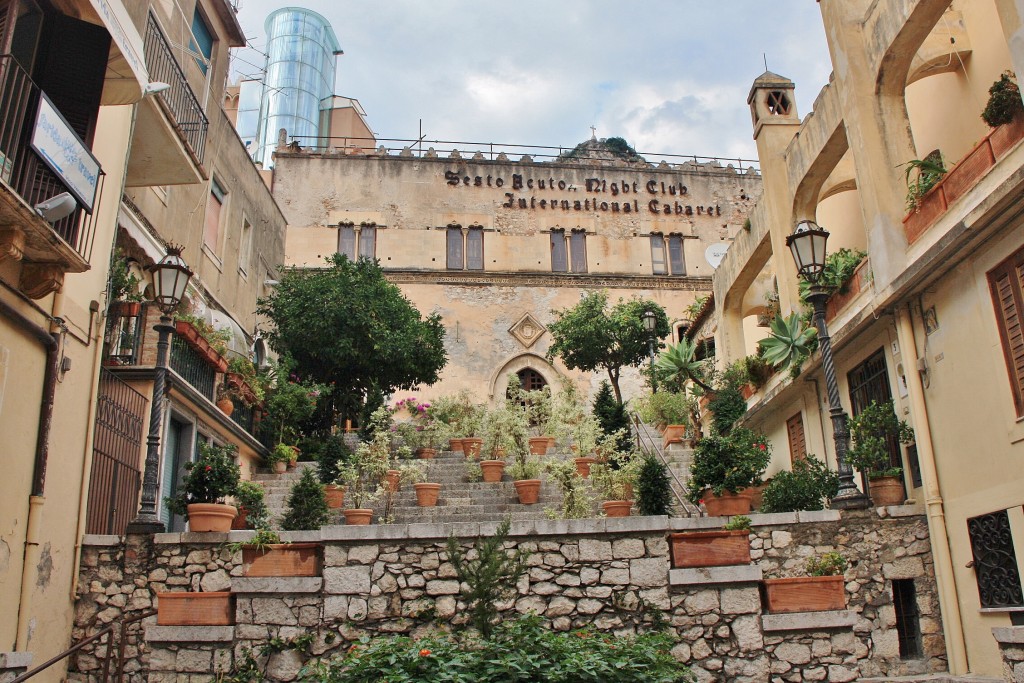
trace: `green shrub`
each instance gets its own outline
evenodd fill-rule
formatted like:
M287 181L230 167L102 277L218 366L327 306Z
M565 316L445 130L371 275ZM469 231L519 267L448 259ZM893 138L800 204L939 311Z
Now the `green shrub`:
M317 473L322 484L333 484L339 474L338 466L349 460L352 454L351 450L344 441L343 437L339 435L331 435L321 442L318 448L312 457L317 463Z
M610 383L603 381L595 398L593 406L593 414L597 420L604 434L609 435L622 431L617 443L618 450L631 450L633 441L630 430L630 420L624 405L616 401Z
M747 403L739 386L730 384L716 390L709 401L707 408L713 415L712 427L715 434L723 436L728 434L735 424L745 413L747 409Z
M804 459L793 463L792 471L782 471L773 476L763 493L760 511L765 513L802 511L807 510L823 510L825 501L837 495L839 485L838 474L829 470L824 463L813 456L809 455Z
M186 471L179 493L173 498L165 498L168 509L175 514L187 516L187 505L195 503L222 503L227 497L235 495L240 478L240 468L236 461L237 448L232 445L218 446L200 442L198 460L184 464Z
M990 96L986 106L981 115L986 124L993 128L1011 122L1015 117L1024 112L1024 106L1018 86L1015 81L1015 77L1012 71L1005 71L1000 77L989 89Z
M638 507L641 515L669 515L673 497L667 467L655 455L649 455L644 458L639 473L636 486L636 491L638 499Z
M825 553L818 557L809 557L805 565L805 569L808 575L813 577L832 576L839 576L843 574L848 567L848 563L845 557L837 552L834 551Z
M265 492L263 486L257 482L251 481L240 481L236 489L235 498L238 505L246 511L246 529L256 529L266 526L268 513L264 498Z
M282 529L290 531L303 530L317 530L327 522L329 517L329 510L323 488L316 474L312 468L305 468L300 479L292 487L287 501L288 509L282 523Z
M764 437L744 428L736 428L728 436L708 436L697 442L690 471L691 476L688 485L688 496L695 505L699 503L706 489L711 489L716 496L725 492L736 493L754 484L764 472L771 457L771 446Z
M490 639L455 634L439 633L425 637L391 636L364 639L350 648L344 656L310 664L302 671L298 680L322 683L379 683L383 681L443 681L447 683L506 683L514 681L537 683L688 683L695 680L689 669L675 660L670 651L676 642L664 634L648 633L636 636L619 636L587 630L555 632L537 616L526 616L507 622L497 629Z

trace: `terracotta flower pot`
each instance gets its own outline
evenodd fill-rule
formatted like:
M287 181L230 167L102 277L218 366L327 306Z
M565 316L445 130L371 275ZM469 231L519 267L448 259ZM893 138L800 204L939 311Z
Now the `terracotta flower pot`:
M686 433L686 425L671 424L665 427L663 438L663 447L673 443L681 443L685 437Z
M578 457L573 459L577 470L577 471L582 478L589 478L592 464L596 463L596 458L590 457Z
M672 555L672 567L679 568L742 565L749 564L751 560L750 553L749 530L728 531L724 530L715 530L669 534L669 539Z
M626 517L630 516L633 503L630 499L623 501L606 501L601 504L607 517Z
M736 493L725 492L720 496L715 496L710 489L705 491L703 500L708 516L723 516L746 515L751 511L751 497L744 492Z
M467 437L462 439L463 447L463 451L467 458L476 459L478 458L483 444L483 439L478 437Z
M1010 122L999 126L991 132L989 139L994 155L998 158L1002 157L1020 141L1024 136L1024 116L1018 115Z
M213 625L233 625L235 620L234 595L229 592L157 592L157 625L179 625L194 626Z
M372 519L373 509L353 508L341 510L345 518L346 525L369 525Z
M252 577L291 576L320 576L320 545L316 543L292 543L288 544L272 544L266 548L242 547L243 575Z
M485 460L480 462L482 473L483 481L489 483L500 482L502 478L504 469L506 464L504 460Z
M390 469L386 472L385 480L388 490L393 493L398 492L400 488L401 474L400 470Z
M901 477L877 477L869 479L870 496L874 506L878 507L896 505L901 505L906 499L903 483Z
M771 613L784 613L841 610L846 609L845 580L843 576L825 576L823 577L798 577L763 580L764 595L767 611Z
M548 442L548 449L554 448L556 445L556 438L554 437L549 436L548 438L547 436Z
M227 416L232 416L234 409L234 404L230 397L225 396L217 400L216 404L217 408Z
M463 439L459 438L450 438L449 441L449 451L461 453L463 452Z
M548 449L549 443L549 437L543 436L531 437L529 439L530 453L536 455L545 455Z
M238 509L238 513L231 523L231 530L245 530L249 510L241 505Z
M343 507L346 490L344 486L334 485L332 484L324 486L325 497L329 508L334 509L339 509Z
M422 507L432 507L436 506L438 500L441 484L437 483L416 483L414 486L417 498L417 504Z
M138 317L141 311L141 302L135 301L117 301L111 303L110 310L111 314L122 318L129 317Z
M531 479L529 480L519 480L514 482L515 487L520 503L525 505L536 504L539 499L539 494L541 483L541 479Z
M436 449L432 448L420 448L415 451L416 456L421 459L434 459L437 453Z
M274 473L278 474L282 474L286 472L289 464L285 461L275 461L272 465L272 469Z
M230 532L232 522L237 515L237 509L232 505L213 503L196 503L187 505L189 530L193 532Z

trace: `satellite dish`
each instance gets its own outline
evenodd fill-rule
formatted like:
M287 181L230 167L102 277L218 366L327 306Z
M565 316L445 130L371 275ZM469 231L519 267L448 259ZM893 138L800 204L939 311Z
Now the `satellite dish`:
M715 269L719 266L724 258L729 246L728 244L721 243L717 243L708 247L705 252L705 258L712 268Z

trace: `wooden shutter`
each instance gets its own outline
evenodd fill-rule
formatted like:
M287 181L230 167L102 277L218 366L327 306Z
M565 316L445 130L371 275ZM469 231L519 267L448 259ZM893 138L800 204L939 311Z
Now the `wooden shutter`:
M355 261L356 251L356 240L354 227L350 225L341 225L339 228L338 253L345 255L351 261Z
M805 433L801 413L797 413L786 421L791 459L791 463L805 459L807 455L806 446Z
M482 228L470 228L467 234L466 243L466 268L470 270L484 270L483 242L483 232Z
M369 225L363 225L360 231L359 240L359 259L365 258L373 260L375 257L375 247L376 227Z
M681 236L677 235L670 235L668 241L668 245L671 273L674 276L680 276L685 275L685 265L683 251L683 241Z
M463 238L461 228L446 228L446 267L449 269L462 270L464 266L463 249Z
M552 272L568 272L567 257L567 249L566 238L563 230L552 230L550 237Z
M994 305L1017 417L1024 417L1024 319L1024 293L1024 247L989 272L988 277Z
M667 275L665 243L663 235L659 234L650 234L651 247L652 273L656 275Z
M586 233L581 230L577 231L575 230L571 233L570 242L571 266L571 271L575 273L583 273L587 272L586 242Z

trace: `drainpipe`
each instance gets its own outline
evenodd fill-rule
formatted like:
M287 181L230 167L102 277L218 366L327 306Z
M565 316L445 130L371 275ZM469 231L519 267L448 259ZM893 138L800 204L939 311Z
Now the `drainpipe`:
M954 575L944 512L944 506L939 484L927 409L922 381L917 369L918 356L910 303L905 310L896 308L897 338L905 358L911 356L912 364L904 363L909 393L910 407L914 428L925 499L926 512L936 574L949 670L953 676L968 673L968 664L956 584Z
M19 605L16 650L27 651L29 625L34 580L31 568L37 565L39 553L39 528L42 509L48 451L48 438L52 417L59 356L59 333L47 330L37 325L4 301L0 301L0 312L37 341L46 351L46 361L40 406L31 489L27 522ZM51 326L59 330L59 321L51 317Z

